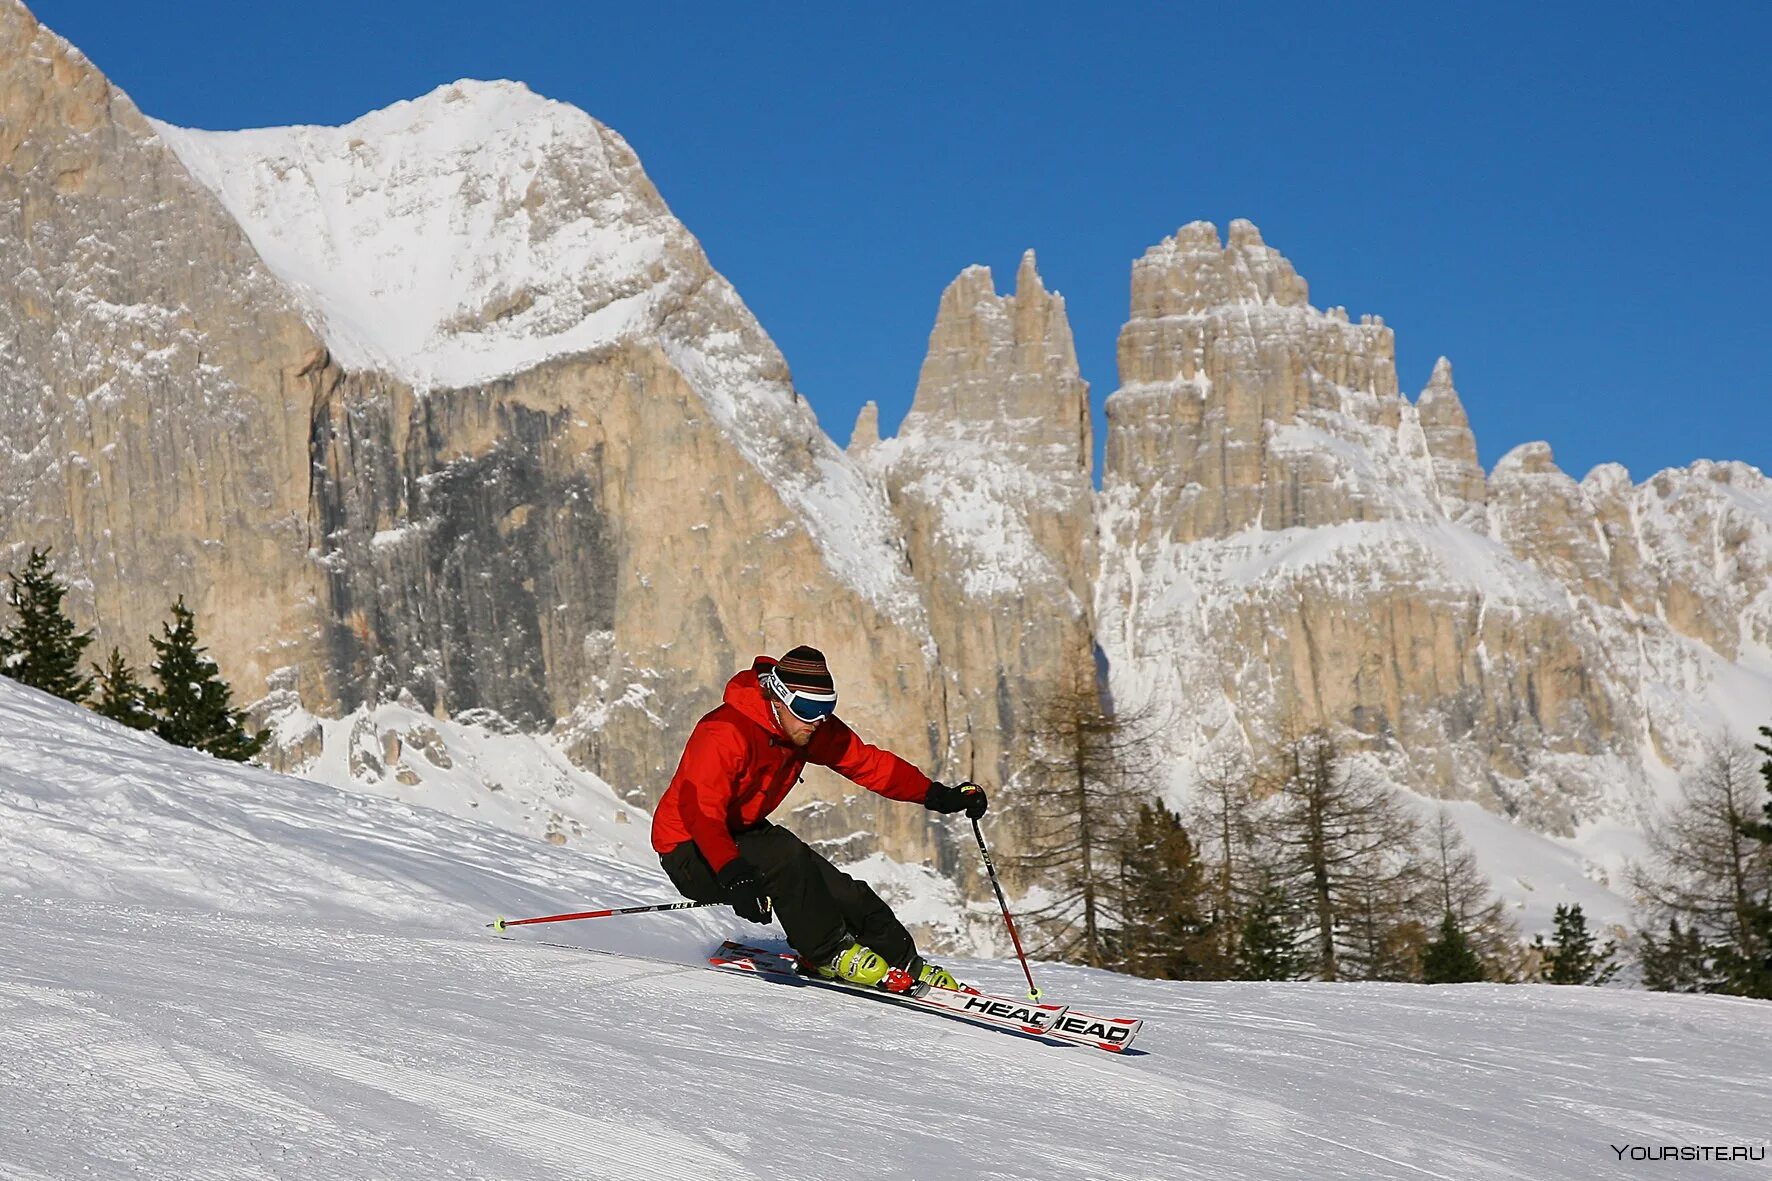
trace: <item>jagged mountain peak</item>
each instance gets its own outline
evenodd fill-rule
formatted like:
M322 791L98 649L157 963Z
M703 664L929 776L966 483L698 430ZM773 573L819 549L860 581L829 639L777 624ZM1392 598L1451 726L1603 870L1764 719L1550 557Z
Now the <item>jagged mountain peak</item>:
M1267 248L1260 232L1253 222L1247 219L1240 218L1231 220L1228 229L1228 249L1238 249Z
M881 442L879 427L879 408L875 401L869 400L861 407L851 433L850 442L847 449L850 454L858 458L864 457Z
M1555 462L1554 453L1549 443L1544 441L1530 441L1516 446L1503 455L1491 473L1492 480L1504 480L1522 476L1564 474Z
M439 85L420 95L368 112L334 128L321 125L305 125L317 130L334 130L379 137L409 136L428 140L416 146L418 151L444 155L451 150L451 140L482 139L484 129L506 129L537 119L556 119L562 127L602 127L594 118L578 108L536 93L524 82L508 79L463 78ZM295 127L272 127L247 130L288 131Z
M1594 466L1581 481L1582 487L1595 497L1604 497L1628 493L1634 486L1628 469L1622 464L1614 462L1606 462Z
M1431 390L1451 390L1454 386L1454 378L1452 362L1446 356L1442 355L1436 361L1426 389Z
M1003 441L1048 437L1056 428L1067 444L1075 444L1077 421L1087 422L1087 387L1080 377L1064 297L1047 289L1039 275L1034 251L1027 250L1019 263L1014 294L998 295L989 266L974 265L963 269L942 294L911 410L899 434L907 438L944 433L955 423L987 424L987 433Z
M938 330L941 319L972 314L991 314L1001 311L1007 313L1017 305L1041 303L1054 299L1062 301L1062 295L1048 290L1039 271L1035 249L1025 250L1017 266L1013 291L1007 295L998 293L992 268L984 264L972 264L962 269L944 291L938 310Z
M840 577L900 620L921 615L914 589L894 559L885 511L797 395L780 352L650 182L636 154L620 135L578 108L536 94L520 82L463 79L335 127L303 126L209 133L156 124L165 141L238 220L267 264L299 301L343 370L386 374L419 391L480 388L565 358L597 355L625 345L660 348L742 453L797 510L816 504L804 521Z
M1221 245L1215 225L1204 220L1190 223L1152 247L1133 265L1133 319L1203 314L1215 307L1261 305L1308 309L1308 286L1282 254L1265 244L1254 224L1242 218L1231 222L1229 241Z
M1441 356L1437 361L1427 382L1416 399L1416 405L1424 422L1459 423L1468 428L1468 420L1455 385L1453 366L1448 358Z
M1191 252L1211 251L1216 253L1222 249L1222 243L1216 225L1208 220L1196 220L1183 226L1170 238L1165 240L1176 250Z

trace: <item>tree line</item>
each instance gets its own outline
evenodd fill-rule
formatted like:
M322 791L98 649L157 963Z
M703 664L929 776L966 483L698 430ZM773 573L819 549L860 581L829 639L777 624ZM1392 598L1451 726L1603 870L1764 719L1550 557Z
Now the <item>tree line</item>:
M1446 810L1425 820L1399 793L1363 770L1325 729L1296 729L1259 757L1222 757L1196 769L1186 811L1177 813L1158 793L1162 772L1150 754L1159 723L1148 711L1114 709L1088 670L1032 708L1023 735L1024 760L1004 792L1005 805L1026 827L1028 853L1012 862L1032 884L1023 904L1039 955L1151 977L1196 980L1264 980L1606 983L1620 970L1618 943L1594 933L1578 903L1556 906L1553 932L1524 941Z
M194 617L181 596L171 607L172 622L162 624L162 634L148 638L155 655L148 668L154 683L146 685L115 646L104 663L81 666L84 654L93 641L92 631L78 631L64 607L68 587L49 562L50 551L33 549L22 573L9 570L6 602L16 619L0 631L0 672L21 683L90 708L135 730L150 730L169 743L201 750L220 758L243 762L259 753L268 741L269 731L247 729L245 711L232 708L232 690L198 640Z

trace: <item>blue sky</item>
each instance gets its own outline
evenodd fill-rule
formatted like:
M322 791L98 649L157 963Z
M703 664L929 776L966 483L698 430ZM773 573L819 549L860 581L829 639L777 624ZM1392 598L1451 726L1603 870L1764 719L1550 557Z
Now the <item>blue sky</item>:
M81 48L150 115L197 128L340 122L461 77L511 78L588 111L629 138L663 194L778 342L829 433L845 444L859 405L876 399L888 434L907 410L941 289L967 264L990 264L1004 288L1023 249L1036 248L1045 282L1064 293L1096 409L1115 385L1114 341L1126 317L1131 260L1186 221L1250 217L1310 282L1312 303L1381 315L1397 332L1401 385L1413 397L1439 354L1450 355L1486 467L1518 443L1544 438L1577 478L1598 462L1623 461L1636 479L1705 456L1772 466L1767 280L1772 261L1772 105L1764 69L1772 22L1765 5L1491 5L675 4L358 2L257 5L200 0L165 6L92 0L27 0L38 17Z

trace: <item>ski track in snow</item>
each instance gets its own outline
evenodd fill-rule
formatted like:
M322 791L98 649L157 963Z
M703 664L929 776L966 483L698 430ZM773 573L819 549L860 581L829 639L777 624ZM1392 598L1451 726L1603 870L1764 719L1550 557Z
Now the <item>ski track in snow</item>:
M1652 1168L1659 1177L1743 1177L1753 1167L1735 1163L1619 1164L1610 1143L1765 1145L1772 1004L1556 987L1174 983L1142 981L1056 964L1035 967L1049 998L1146 1019L1134 1056L1049 1045L850 997L707 970L701 959L724 936L765 937L722 912L697 911L525 929L498 938L482 926L490 918L670 896L659 873L398 803L180 752L5 681L0 688L0 1178L761 1178L832 1176L1003 1181L1188 1178L1590 1178ZM1020 993L1014 960L954 965L987 991Z

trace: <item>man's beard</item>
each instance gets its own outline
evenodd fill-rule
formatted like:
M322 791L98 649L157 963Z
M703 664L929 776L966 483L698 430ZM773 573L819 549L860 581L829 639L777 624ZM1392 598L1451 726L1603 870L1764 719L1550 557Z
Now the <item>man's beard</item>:
M791 744L798 748L806 748L816 732L816 728L806 728L803 734L790 727L781 714L782 705L778 702L770 702L778 726L789 740Z

